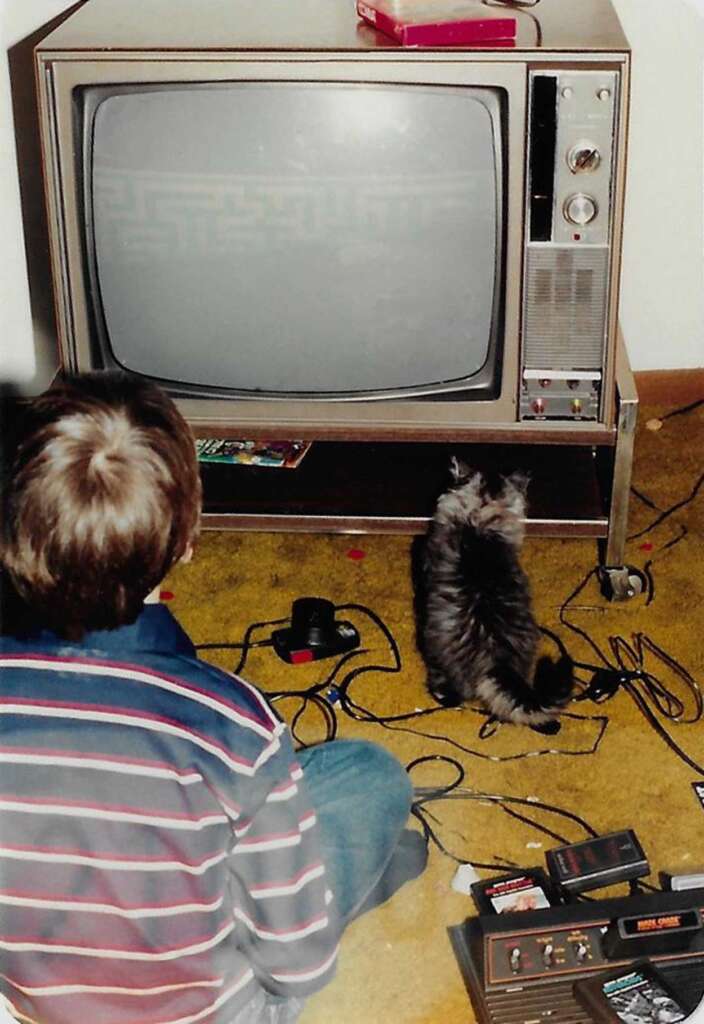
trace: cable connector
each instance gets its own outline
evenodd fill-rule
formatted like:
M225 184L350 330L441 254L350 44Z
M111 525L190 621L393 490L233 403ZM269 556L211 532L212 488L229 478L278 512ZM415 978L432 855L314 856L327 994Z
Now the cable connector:
M595 670L589 685L580 698L600 702L611 698L621 686L630 681L632 675L616 669L599 668Z

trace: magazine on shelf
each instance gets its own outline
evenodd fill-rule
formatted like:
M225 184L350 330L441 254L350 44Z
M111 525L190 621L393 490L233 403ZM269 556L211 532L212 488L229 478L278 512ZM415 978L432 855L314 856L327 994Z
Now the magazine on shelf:
M292 469L298 466L311 446L311 442L299 440L247 440L212 438L196 439L196 451L199 462L259 466Z

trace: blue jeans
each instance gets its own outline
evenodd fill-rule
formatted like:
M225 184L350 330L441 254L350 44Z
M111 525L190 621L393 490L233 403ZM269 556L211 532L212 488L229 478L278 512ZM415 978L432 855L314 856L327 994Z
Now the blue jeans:
M413 794L412 784L403 766L384 748L370 742L354 740L338 740L299 751L298 758L303 768L306 787L317 816L327 874L343 923L385 901L405 882L422 874L427 860L427 844L419 832L404 828L408 820Z
M412 798L412 786L404 767L382 747L366 741L337 740L297 752L303 769L306 788L317 817L326 872L343 924L385 901L407 881L421 874L427 862L427 844L420 832L404 828L409 816ZM233 1024L295 1024L305 1002L299 999L284 999L261 992L257 1005L246 1008Z

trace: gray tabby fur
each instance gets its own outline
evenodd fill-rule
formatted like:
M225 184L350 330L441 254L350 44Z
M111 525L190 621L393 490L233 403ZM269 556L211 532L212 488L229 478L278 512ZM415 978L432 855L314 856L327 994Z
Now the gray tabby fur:
M421 562L423 607L419 616L419 641L427 668L427 686L438 702L449 705L478 701L498 720L530 725L542 732L557 732L556 711L569 700L572 690L572 663L564 657L554 664L547 658L537 659L540 633L532 612L529 584L518 558L525 531L527 477L516 472L491 487L484 476L455 459L451 463L452 486L439 498L426 538Z

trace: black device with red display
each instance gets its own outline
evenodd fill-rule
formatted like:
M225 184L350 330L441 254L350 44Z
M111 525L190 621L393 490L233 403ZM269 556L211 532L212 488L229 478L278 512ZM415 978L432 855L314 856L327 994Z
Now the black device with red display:
M575 894L625 881L631 881L647 875L650 870L646 856L633 830L624 830L546 851L546 861L549 873L554 883L566 894Z

